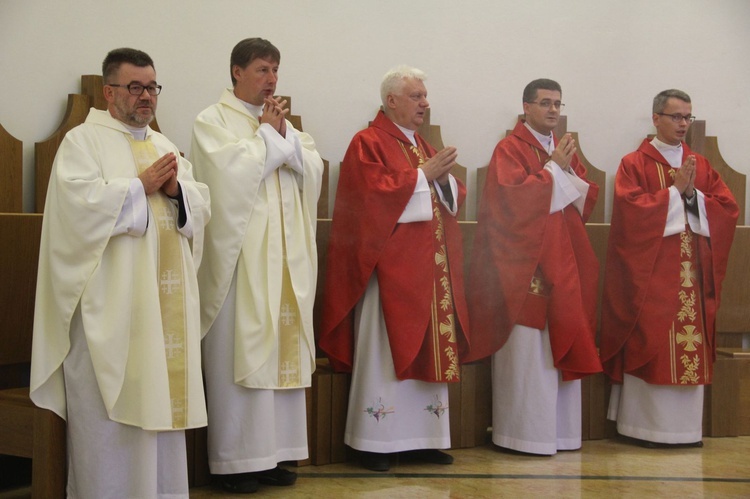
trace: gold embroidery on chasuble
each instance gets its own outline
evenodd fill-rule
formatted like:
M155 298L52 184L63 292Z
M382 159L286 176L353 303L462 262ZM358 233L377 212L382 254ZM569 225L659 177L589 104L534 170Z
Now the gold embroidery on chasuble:
M156 223L157 233L158 261L157 277L159 285L159 297L165 353L168 373L173 428L185 428L187 419L187 352L183 260L182 247L175 219L175 208L164 193L160 190L147 197L150 208ZM139 175L161 157L149 137L143 141L137 141L128 136Z
M431 320L428 326L428 333L431 355L431 362L434 368L434 380L440 382L460 380L460 370L457 350L456 325L453 302L448 253L445 238L443 215L440 209L440 202L434 184L430 182L429 186L433 213L433 228L435 253L434 260L435 265L431 309ZM400 146L412 167L417 168L429 159L422 147L412 145L407 149L404 143L399 141Z
M679 306L669 332L670 364L670 377L673 384L692 385L710 382L707 347L704 335L704 324L699 262L697 256L697 238L690 228L686 216L685 231L679 234L680 240L680 252L679 261L672 263L679 268L680 288L678 292ZM670 187L674 180L676 169L656 162L661 189Z
M273 174L278 196L281 231L282 253L282 279L280 307L278 323L279 336L278 361L278 386L284 388L293 388L301 386L300 339L302 334L299 308L293 288L287 258L286 239L284 231L284 220L282 196L278 169Z

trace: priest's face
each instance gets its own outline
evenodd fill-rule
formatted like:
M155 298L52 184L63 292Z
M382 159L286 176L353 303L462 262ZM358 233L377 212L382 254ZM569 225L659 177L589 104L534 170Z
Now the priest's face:
M122 63L112 79L104 88L104 96L108 103L108 110L114 118L132 127L143 127L149 124L153 119L157 104L157 96L149 94L145 87L156 85L156 76L154 68L150 66L139 67L129 63ZM140 95L132 95L126 85L136 84L144 87ZM110 84L121 85L116 87Z
M689 119L681 119L675 123L673 116L678 115L685 117L690 117L692 113L692 104L674 97L668 98L665 106L660 114L653 114L652 119L657 132L657 138L663 142L670 145L677 145L684 141L690 125Z
M533 102L524 102L523 106L526 122L532 128L536 131L542 134L547 135L555 128L558 122L561 110L559 104L561 100L561 92L553 90L538 89Z
M279 63L269 58L264 59L260 58L255 58L245 68L235 65L232 69L232 73L235 78L236 82L234 89L235 96L241 100L254 105L259 106L264 105L264 98L271 97L275 94L278 75Z
M387 100L387 113L389 118L395 123L407 129L416 130L421 126L424 121L424 117L426 110L429 106L427 99L427 91L424 84L421 80L410 78L404 79L404 81L399 91L393 94L388 95Z

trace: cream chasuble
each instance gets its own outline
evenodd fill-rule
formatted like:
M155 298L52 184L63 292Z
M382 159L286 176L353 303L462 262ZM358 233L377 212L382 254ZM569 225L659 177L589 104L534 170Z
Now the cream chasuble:
M201 257L204 228L211 215L208 188L192 179L192 165L180 156L179 150L160 133L147 129L145 142L132 142L131 131L105 111L92 109L83 124L68 132L58 149L48 187L41 241L32 351L31 398L36 404L67 418L66 397L62 364L70 352L70 326L78 309L98 386L109 420L155 431L206 426L205 401L201 369L199 300L196 270ZM192 231L192 246L183 229L176 227L175 209L163 195L150 196L149 227L135 235L116 228L119 217L125 212L130 187L140 168L147 167L166 153L174 153L178 162L177 175Z

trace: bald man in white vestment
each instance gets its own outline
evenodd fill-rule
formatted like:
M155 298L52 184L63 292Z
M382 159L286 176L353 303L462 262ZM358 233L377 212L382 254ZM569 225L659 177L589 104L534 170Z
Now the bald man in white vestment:
M201 372L199 299L196 270L200 262L204 226L210 218L208 187L193 180L190 165L167 138L150 128L160 91L151 57L135 49L115 49L108 54L103 63L104 95L109 108L105 111L91 109L84 123L67 133L58 150L51 173L44 212L36 300L30 388L32 401L67 420L68 475L67 494L70 498L189 497L184 429L205 426L207 421Z
M207 230L204 263L199 272L202 314L203 352L209 419L208 437L209 467L220 487L232 493L252 493L261 485L293 485L296 474L277 465L281 462L308 458L305 395L316 362L312 320L317 274L315 231L323 165L311 136L296 130L286 119L286 102L274 97L281 53L269 41L254 37L239 42L232 51L230 66L233 88L225 90L218 103L201 112L195 121L190 157L196 167L196 177L210 187L214 201L214 216Z

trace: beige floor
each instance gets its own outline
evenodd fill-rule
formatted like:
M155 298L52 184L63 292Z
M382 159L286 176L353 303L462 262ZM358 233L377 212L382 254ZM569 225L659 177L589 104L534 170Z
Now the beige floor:
M451 451L455 458L454 465L442 466L407 463L396 464L388 473L369 472L352 463L295 468L300 477L294 487L263 487L255 494L248 496L227 494L211 487L191 489L191 499L214 499L254 497L345 499L366 498L421 498L432 499L455 498L582 498L702 498L750 497L750 437L734 438L704 438L704 449L649 450L613 440L585 441L581 451L560 453L550 458L513 455L497 451L489 446ZM26 499L31 495L27 489L0 492L0 499Z
M705 438L703 449L680 449L660 450L644 449L614 440L586 441L581 451L560 453L551 458L514 455L498 452L489 446L452 451L456 462L449 466L402 463L392 467L390 472L384 474L369 472L352 463L297 468L299 479L294 487L263 487L251 497L317 498L422 498L547 497L576 498L580 497L627 498L659 497L679 498L700 497L750 497L750 437L733 438ZM238 497L210 487L191 489L191 498L201 499Z

